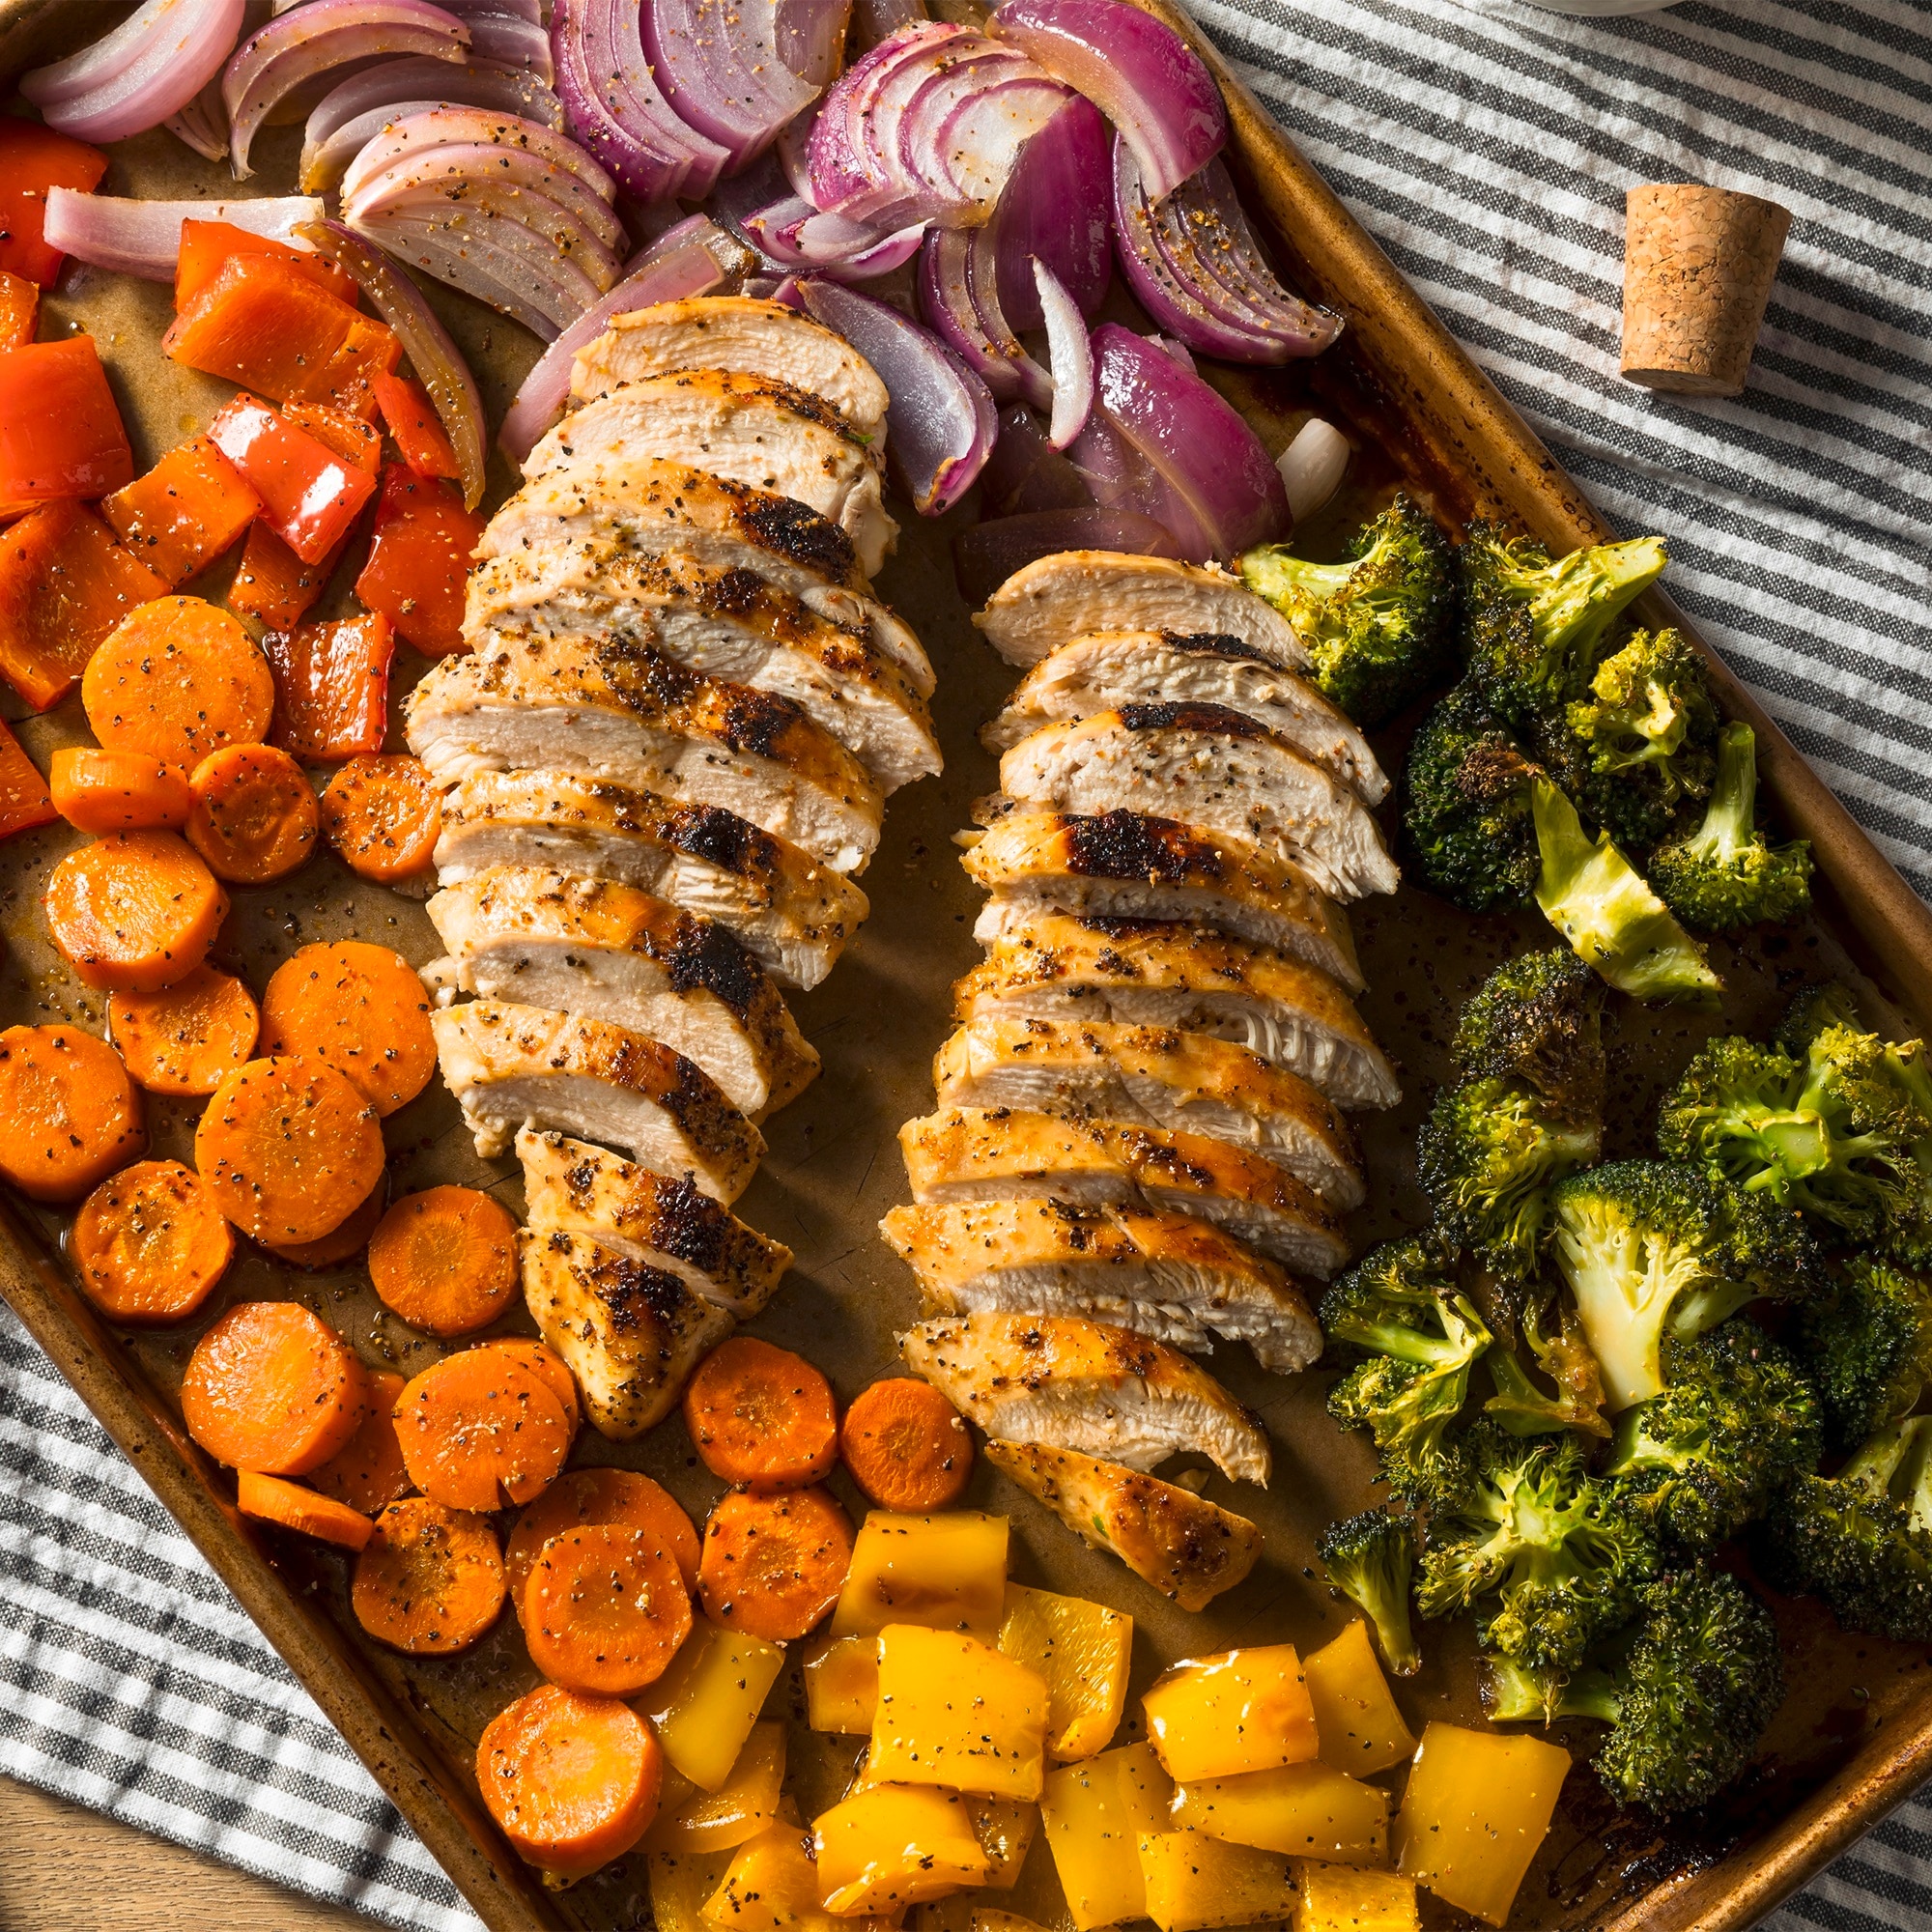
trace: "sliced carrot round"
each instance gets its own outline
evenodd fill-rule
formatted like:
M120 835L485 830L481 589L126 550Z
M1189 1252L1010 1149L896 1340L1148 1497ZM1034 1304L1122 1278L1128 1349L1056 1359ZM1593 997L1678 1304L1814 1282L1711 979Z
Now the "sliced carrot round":
M504 1312L517 1293L519 1282L515 1219L495 1198L472 1188L445 1185L404 1196L383 1217L370 1239L368 1264L371 1280L380 1298L408 1324L436 1337L455 1337L485 1327Z
M541 1341L521 1337L500 1337L480 1342L474 1347L501 1350L544 1382L557 1399L573 1437L582 1424L581 1407L576 1380L568 1365L556 1351Z
M238 1303L199 1339L185 1371L181 1393L184 1417L191 1436L222 1464L270 1474L302 1474L333 1457L362 1422L366 1390L355 1359L331 1329L298 1302Z
M64 748L53 753L49 770L49 792L55 808L66 821L86 833L100 834L126 830L179 828L186 823L194 799L184 772L146 753L89 748Z
M362 1421L340 1451L308 1472L305 1479L314 1490L368 1516L409 1493L412 1487L397 1435L393 1408L405 1385L404 1378L391 1372L361 1367L364 1383Z
M67 855L49 874L42 902L51 939L84 982L100 990L153 991L174 984L202 963L228 910L228 898L201 858L172 831L115 833Z
M487 1725L477 1747L477 1777L486 1807L523 1860L563 1880L582 1878L631 1850L656 1818L663 1776L662 1751L646 1723L617 1698L585 1695L547 1684L519 1698Z
M912 1513L943 1509L958 1499L970 1480L973 1463L972 1438L962 1416L936 1387L919 1379L899 1378L876 1381L860 1393L848 1409L839 1429L839 1451L854 1481L871 1501L885 1510Z
M424 1494L456 1509L483 1512L534 1500L560 1472L571 1446L571 1433L562 1406L544 1381L501 1350L476 1348L446 1357L408 1383L396 1406L398 1432L411 1479Z
M352 1583L352 1604L358 1621L372 1637L412 1655L441 1655L461 1651L483 1635L500 1613L505 1588L502 1562L495 1532L486 1519L447 1508L426 1497L411 1497L389 1504L376 1520L372 1535L357 1559Z
M322 796L321 810L324 835L355 873L386 885L423 876L431 870L435 846L440 832L440 794L422 762L412 755L400 753L355 756L330 780Z
M14 1027L0 1033L0 1178L36 1201L73 1201L144 1151L147 1139L141 1098L117 1053L105 1042L73 1027Z
M314 1241L332 1232L375 1187L384 1170L384 1145L377 1116L348 1080L331 1065L298 1056L252 1060L223 1079L202 1115L195 1135L195 1164L228 1219L265 1246Z
M420 1093L436 1069L437 1054L429 1017L432 1005L419 977L399 952L369 943L349 941L304 946L272 974L263 998L263 1043L266 1051L314 1054L339 1068L383 1116L395 1112Z
M370 1192L337 1227L316 1239L296 1243L265 1243L270 1253L294 1266L309 1270L337 1266L364 1250L384 1210L387 1201L387 1178L382 1175Z
M135 1081L148 1091L180 1098L211 1095L223 1078L250 1059L259 1036L260 1014L252 994L242 981L204 963L171 985L153 992L117 991L109 998L109 1032Z
M129 1324L179 1321L198 1309L225 1273L235 1252L231 1229L195 1173L177 1161L152 1159L125 1168L96 1187L79 1208L70 1234L68 1251L87 1297L112 1321Z
M313 854L319 828L319 807L303 772L289 754L271 746L231 745L209 754L194 767L190 781L194 801L186 825L186 837L218 877L239 884L267 884L294 872Z
M699 1593L706 1613L715 1623L773 1641L786 1641L806 1635L830 1612L841 1590L852 1558L854 1539L850 1519L829 1492L815 1488L774 1493L733 1492L721 1499L707 1521L700 1563Z
M262 743L268 735L273 713L273 682L268 661L242 625L227 611L199 598L177 594L136 607L101 642L88 661L82 680L82 703L96 738L107 749L143 753L170 765L188 770L223 745Z
M355 1551L360 1551L368 1543L376 1526L369 1517L344 1504L283 1478L243 1470L238 1474L237 1507L241 1513Z
M707 1467L724 1481L765 1489L804 1487L828 1473L838 1453L838 1417L827 1378L801 1356L752 1337L733 1335L702 1361L687 1385L683 1399L684 1415L693 1443Z
M539 1553L549 1542L570 1530L596 1524L612 1524L644 1532L671 1557L688 1592L696 1588L699 1555L698 1537L689 1518L664 1486L639 1472L608 1466L569 1471L522 1514L504 1548L512 1607L523 1618L523 1590Z
M670 1551L648 1531L607 1522L565 1531L543 1546L526 1581L522 1609L530 1660L548 1679L571 1690L630 1696L658 1679L692 1630L691 1598Z

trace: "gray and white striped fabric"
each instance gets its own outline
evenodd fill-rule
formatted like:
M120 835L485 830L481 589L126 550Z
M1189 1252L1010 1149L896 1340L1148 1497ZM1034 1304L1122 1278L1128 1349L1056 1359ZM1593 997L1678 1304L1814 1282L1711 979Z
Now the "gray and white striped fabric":
M1507 0L1479 12L1445 0L1196 0L1204 23L1401 266L1616 523L1668 536L1675 591L1908 877L1932 895L1932 676L1923 524L1932 490L1932 11L1905 0L1690 0L1666 13L1617 21L1570 21ZM0 1315L0 1770L393 1924L447 1932L476 1923L441 1874L16 1323ZM1743 188L1784 202L1797 217L1748 392L1735 403L1654 399L1616 379L1623 191L1631 183L1676 178ZM1932 1805L1903 1809L1771 1922L1780 1931L1878 1932L1922 1921L1932 1906Z

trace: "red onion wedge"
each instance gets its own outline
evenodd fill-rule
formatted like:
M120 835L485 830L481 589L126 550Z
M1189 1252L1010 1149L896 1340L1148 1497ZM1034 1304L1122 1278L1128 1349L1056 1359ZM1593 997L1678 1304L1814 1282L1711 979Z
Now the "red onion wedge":
M1227 117L1219 90L1201 58L1171 28L1122 0L1004 0L990 19L988 32L1024 49L1044 69L1069 84L1106 114L1136 154L1149 195L1156 201L1170 193L1222 150L1227 138Z
M895 231L885 231L834 214L821 213L801 198L790 196L738 217L737 223L767 260L784 269L825 275L851 283L875 278L903 266L918 253L926 231L922 224Z
M469 30L471 50L477 57L523 69L548 85L554 82L554 59L548 34L542 25L518 15L495 12L465 12L465 21Z
M399 267L337 220L322 219L306 224L299 235L354 278L375 310L398 336L418 380L422 383L457 455L465 504L473 510L481 500L485 483L486 427L480 391L461 354L412 280Z
M221 100L219 73L177 113L166 118L162 125L183 143L209 160L219 161L227 159L229 136L226 116Z
M1095 389L1094 363L1086 323L1076 302L1046 265L1036 258L1032 266L1048 342L1053 395L1049 438L1055 450L1064 450L1081 434L1092 412Z
M1102 550L1137 555L1180 557L1184 554L1163 526L1135 511L1104 508L1068 508L1008 517L981 524L961 533L953 542L955 580L962 598L976 608L985 603L1013 573L1039 558L1071 550Z
M493 62L473 61L459 66L428 59L409 59L383 64L346 79L317 105L306 123L298 175L305 192L322 192L337 185L352 160L373 139L402 118L442 107L474 107L527 120L561 131L563 108L553 91L533 75Z
M996 270L997 254L987 228L969 230L932 230L922 251L919 285L922 312L929 327L983 382L998 402L1025 401L1043 411L1053 404L1053 378L1026 350L1005 319Z
M110 142L146 130L184 111L226 62L243 23L243 0L147 0L127 19L80 52L21 76L18 92L38 108L48 127L86 142Z
M1003 311L1011 328L1024 331L1044 326L1030 265L1036 258L1046 265L1090 319L1098 312L1112 274L1112 143L1103 118L1092 102L1074 95L1025 143L992 219Z
M571 254L604 289L616 279L620 249L628 245L623 226L609 204L571 173L513 143L453 143L404 156L361 176L353 192L345 191L344 204L359 216L384 211L400 195L420 187L441 187L450 199L484 207L544 234L562 253Z
M995 403L985 384L944 347L895 309L835 283L809 279L798 286L805 311L844 337L872 366L886 385L890 399L887 416L889 458L920 515L940 516L970 489L990 455L998 429Z
M300 226L323 216L322 201L308 196L250 199L228 202L189 201L160 202L103 196L54 186L47 191L43 229L50 245L93 266L160 282L173 281L179 257L181 226L185 219L219 221L296 246L305 246L298 234Z
M1326 505L1339 488L1351 454L1350 444L1342 434L1321 417L1309 417L1275 463L1285 486L1293 527L1297 527Z
M729 172L741 170L771 145L781 128L816 99L822 85L790 69L780 42L790 39L797 57L827 69L832 27L842 41L847 0L792 0L793 33L781 32L781 0L644 0L639 14L643 45L658 83L674 113L687 125L727 150Z
M998 440L980 479L983 516L1007 516L1093 506L1093 496L1083 476L1065 457L1054 449L1037 415L1024 405L1012 404L1000 411Z
M551 167L573 176L608 207L615 198L617 185L585 149L561 132L511 114L459 106L435 108L395 121L360 152L345 174L342 185L345 196L354 196L368 178L398 161L450 146L485 145L527 153Z

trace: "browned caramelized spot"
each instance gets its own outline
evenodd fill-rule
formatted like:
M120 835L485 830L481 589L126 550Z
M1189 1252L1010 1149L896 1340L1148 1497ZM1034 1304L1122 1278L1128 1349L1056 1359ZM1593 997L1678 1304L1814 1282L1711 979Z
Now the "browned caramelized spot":
M720 682L715 689L724 696L723 733L725 743L733 750L766 757L777 757L784 735L808 721L798 705L793 700L744 686Z
M706 991L722 1001L743 1019L748 1019L767 984L762 969L730 930L706 919L679 913L669 945L661 957L675 992Z
M647 1326L674 1327L690 1299L690 1291L679 1275L606 1251L585 1270L591 1290L608 1310L611 1328L617 1334L631 1333Z
M1270 734L1259 722L1229 707L1208 703L1161 702L1122 704L1117 712L1126 729L1137 732L1175 729L1212 733L1221 736L1248 739L1266 739Z
M761 829L722 808L695 806L675 811L667 828L667 841L676 849L742 878L777 869L781 858L778 842Z
M1210 656L1229 661L1252 662L1272 668L1274 663L1264 652L1231 635L1208 633L1165 633L1167 640L1176 647L1197 656Z
M727 1215L698 1190L688 1174L671 1180L659 1180L650 1236L655 1246L707 1275L720 1273L731 1263L731 1236Z
M709 679L660 654L637 638L621 634L604 638L594 649L599 667L618 696L632 710L653 714L682 712L699 728L722 739L731 750L773 758L785 732L796 727L805 716L792 700L723 680Z
M1175 883L1192 876L1219 878L1222 871L1218 853L1186 827L1175 821L1116 810L1096 816L1063 820L1068 852L1067 869L1076 875L1122 880L1138 879Z
M739 526L748 538L776 554L845 585L857 576L856 554L849 536L838 526L793 498L750 490L738 515Z

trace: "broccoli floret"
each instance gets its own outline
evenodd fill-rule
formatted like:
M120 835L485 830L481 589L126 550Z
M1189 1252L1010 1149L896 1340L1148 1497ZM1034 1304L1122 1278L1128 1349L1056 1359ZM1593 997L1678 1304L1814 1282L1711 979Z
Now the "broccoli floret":
M1384 1662L1395 1675L1411 1676L1420 1668L1420 1654L1412 1632L1409 1598L1413 1562L1413 1526L1408 1520L1378 1508L1331 1524L1319 1540L1316 1548L1331 1584L1352 1601L1370 1620Z
M1425 716L1412 741L1405 772L1404 824L1406 842L1422 883L1463 909L1478 913L1527 905L1540 865L1530 808L1529 781L1539 771L1496 719L1474 686L1464 681Z
M1563 1683L1500 1659L1491 1662L1485 1700L1495 1722L1592 1717L1613 1727L1592 1759L1600 1778L1618 1802L1665 1814L1699 1805L1717 1794L1746 1768L1783 1698L1784 1682L1776 1624L1763 1604L1737 1577L1699 1567L1658 1579L1641 1592L1638 1620L1615 1644L1607 1665L1586 1668Z
M1481 1421L1469 1430L1463 1445L1469 1471L1465 1488L1432 1510L1416 1599L1423 1615L1435 1618L1477 1607L1484 1646L1532 1669L1566 1672L1579 1666L1589 1647L1629 1616L1636 1590L1657 1568L1657 1548L1638 1521L1607 1487L1589 1477L1576 1437L1568 1435L1522 1440Z
M1399 496L1354 536L1345 563L1324 565L1291 556L1283 546L1258 547L1240 559L1244 582L1287 615L1311 652L1314 680L1324 694L1361 726L1373 727L1454 674L1454 611L1458 587L1453 548L1432 518L1407 496Z
M1545 548L1529 539L1507 539L1492 526L1472 525L1462 553L1464 636L1469 668L1489 703L1504 724L1520 729L1562 723L1566 706L1586 686L1610 627L1627 605L1661 575L1666 560L1662 539L1650 537L1580 550L1552 561Z
M1567 1299L1548 1293L1529 1297L1521 1312L1518 1326L1537 1365L1555 1386L1548 1394L1534 1382L1515 1353L1498 1346L1485 1357L1496 1393L1484 1406L1484 1412L1510 1435L1527 1435L1572 1430L1605 1437L1611 1430L1602 1413L1605 1397L1601 1373L1573 1306Z
M1804 1057L1816 1035L1833 1027L1860 1033L1864 1030L1854 993L1840 982L1829 981L1807 988L1793 1000L1775 1036L1776 1045L1796 1060Z
M1831 1442L1835 1449L1847 1450L1910 1413L1932 1377L1932 1281L1872 1256L1852 1258L1832 1294L1804 1306L1799 1317L1799 1336L1819 1393Z
M1497 968L1463 1007L1450 1053L1463 1080L1508 1079L1523 1083L1567 1120L1593 1120L1602 1114L1605 1070L1601 1026L1604 985L1573 952L1552 947L1516 956Z
M1709 1330L1753 1298L1804 1298L1821 1283L1821 1256L1796 1214L1758 1195L1745 1195L1690 1165L1626 1160L1565 1178L1550 1193L1554 1257L1575 1296L1579 1319L1603 1373L1611 1409L1617 1411L1662 1392L1667 1346Z
M1918 1185L1911 1205L1898 1212L1889 1224L1882 1238L1889 1254L1912 1266L1932 1267L1932 1070L1922 1039L1897 1045L1884 1044L1883 1057L1887 1075L1927 1126L1913 1139L1912 1153Z
M1646 871L1658 895L1687 924L1703 931L1725 932L1755 923L1792 920L1809 906L1812 861L1806 840L1774 847L1754 826L1755 776L1754 733L1747 724L1733 722L1719 734L1717 777L1703 821L1696 831L1659 847L1651 855Z
M1639 999L1712 1002L1722 984L1693 942L1605 834L1593 842L1585 836L1574 804L1555 786L1540 777L1531 781L1532 811L1541 862L1534 894L1545 915L1586 963L1611 985Z
M1724 1323L1711 1334L1683 1343L1671 1352L1669 1384L1662 1393L1623 1412L1603 1475L1634 1499L1666 1548L1692 1554L1708 1551L1761 1516L1775 1494L1816 1466L1823 1446L1817 1396L1794 1360L1750 1322L1740 1318Z

